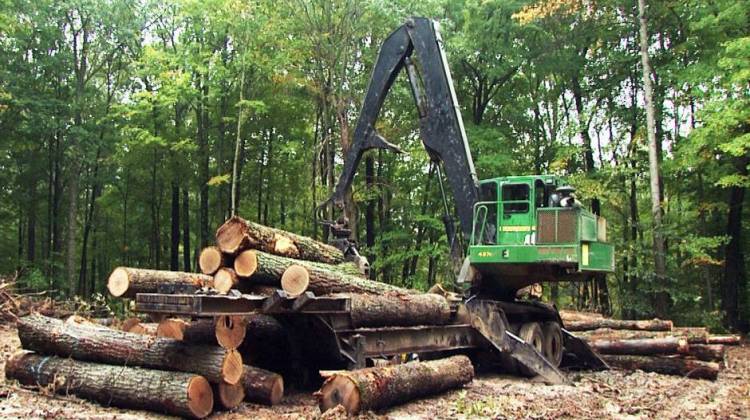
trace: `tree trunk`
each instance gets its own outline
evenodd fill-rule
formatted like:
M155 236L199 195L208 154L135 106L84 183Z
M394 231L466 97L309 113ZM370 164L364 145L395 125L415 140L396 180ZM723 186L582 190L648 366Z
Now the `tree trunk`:
M724 325L733 330L743 330L747 328L746 324L742 325L740 306L745 289L746 281L746 274L744 254L742 242L743 207L745 194L745 186L737 185L730 188L726 234L730 238L725 248L725 256L724 273L721 283L721 308L724 313ZM747 166L750 161L746 157L734 162L739 176L748 176Z
M282 377L275 373L259 368L245 365L240 382L244 388L245 400L268 405L273 405L277 404L282 400L284 393L284 382Z
M203 377L188 373L163 371L130 367L91 363L57 357L43 356L31 353L18 353L7 362L5 368L6 377L16 379L24 385L43 387L51 387L59 394L74 394L81 397L99 402L103 405L137 409L145 409L189 418L202 418L210 415L213 405L213 393L207 380Z
M154 323L142 323L136 319L136 322L129 323L126 327L124 324L121 331L137 334L151 336L157 336L158 324Z
M596 351L602 354L637 355L653 355L666 354L687 353L689 347L688 341L682 338L672 337L666 337L664 338L654 338L621 340L587 340L589 345Z
M381 294L387 292L406 294L413 293L412 291L383 283L372 281L357 275L350 274L357 268L350 264L345 264L337 266L298 260L274 255L252 250L242 252L235 260L234 267L237 274L243 277L248 277L253 282L281 287L284 273L292 266L297 266L305 269L308 274L308 290L320 295L334 293L364 293ZM299 273L297 268L295 273Z
M648 52L649 40L646 13L646 0L638 0L640 28L640 49L643 74L644 96L647 118L647 131L649 143L649 169L651 193L651 207L654 226L653 232L654 271L658 286L663 287L666 276L666 253L662 222L661 189L661 180L658 153L661 139L656 139L656 127L651 76L652 72ZM669 303L669 297L666 291L656 291L654 298L654 309L657 317L664 317L668 311Z
M566 329L570 331L580 331L593 330L601 328L607 328L621 330L635 330L658 331L671 331L673 326L672 321L656 319L650 320L618 320L606 318L598 319L566 322L564 324Z
M179 255L180 233L180 225L179 186L178 182L173 180L171 188L172 197L171 200L171 226L170 268L173 272L179 270Z
M345 261L343 254L340 250L334 247L303 236L251 222L236 216L226 221L216 232L216 243L223 252L230 254L235 254L249 248L258 249L272 254L331 264L338 264Z
M123 297L134 298L137 293L156 293L160 284L187 285L192 285L197 287L212 286L213 282L212 277L203 274L134 268L126 267L117 267L111 274L108 280L108 291L115 297Z
M658 356L636 356L614 355L603 355L602 357L610 366L626 370L641 370L647 372L654 372L667 375L684 376L689 378L693 378L714 380L717 378L720 366L716 363L679 358Z
M183 236L183 268L185 272L191 272L191 258L190 235L189 201L189 193L187 188L183 188L183 193L182 212Z
M190 372L199 374L211 381L219 382L224 381L231 384L238 382L242 372L242 358L237 351L208 346L188 345L181 341L163 338L157 338L80 324L67 324L59 320L38 315L32 315L19 319L17 324L19 337L23 348L41 353L74 358L80 360Z
M351 301L350 315L353 326L357 328L362 327L404 326L427 325L439 325L447 323L450 317L450 306L445 298L436 294L416 294L397 296L387 295L347 294Z
M449 358L423 362L414 362L398 365L337 372L328 378L316 395L322 413L340 404L352 415L362 411L382 409L407 401L461 386L471 381L474 376L474 370L468 356L454 356Z

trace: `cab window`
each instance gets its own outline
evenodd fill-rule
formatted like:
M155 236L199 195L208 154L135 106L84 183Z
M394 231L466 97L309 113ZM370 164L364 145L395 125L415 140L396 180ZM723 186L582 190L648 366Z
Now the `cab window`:
M528 184L504 184L502 188L503 212L506 214L515 213L526 213L529 209L529 198L530 190Z

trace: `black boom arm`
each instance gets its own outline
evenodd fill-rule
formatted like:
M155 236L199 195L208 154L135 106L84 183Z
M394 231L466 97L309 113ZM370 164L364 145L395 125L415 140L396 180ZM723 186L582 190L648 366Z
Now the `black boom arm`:
M432 161L442 164L446 176L451 186L462 231L467 238L471 234L473 206L478 200L478 182L450 74L436 21L424 18L411 18L407 23L393 32L383 43L374 68L355 131L352 145L345 159L344 168L332 196L324 205L332 200L339 208L343 208L345 191L351 186L357 168L364 152L370 149L379 148L400 152L399 148L378 134L375 125L386 96L401 69L406 66L413 93L419 110L421 139ZM414 54L417 62L411 61Z

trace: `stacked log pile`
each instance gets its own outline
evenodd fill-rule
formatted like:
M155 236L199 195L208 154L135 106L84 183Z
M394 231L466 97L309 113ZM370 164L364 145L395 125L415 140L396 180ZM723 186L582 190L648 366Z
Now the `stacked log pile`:
M710 335L707 329L702 327L674 327L672 321L655 319L651 320L618 320L604 317L600 314L582 312L560 311L565 328L582 338L612 367L627 370L637 370L704 379L715 380L720 372L725 366L726 345L739 345L740 336L718 336Z
M215 409L231 409L246 401L269 405L280 403L285 393L282 375L263 368L284 372L301 366L293 329L282 320L263 313L202 318L164 317L153 323L145 318L133 318L107 326L79 317L64 321L32 314L17 321L19 336L25 352L14 356L6 366L6 375L26 385L51 388L114 406L145 409L181 416L199 418L207 416ZM308 238L233 217L218 228L215 245L203 249L199 256L200 273L194 273L127 267L116 267L108 279L108 291L115 298L134 298L140 293L253 294L267 296L298 296L311 291L316 296L345 296L350 300L351 323L354 328L445 324L452 312L446 298L437 294L422 293L366 279L355 262L348 262L339 249ZM327 402L339 397L338 387L348 388L346 405L350 412L387 406L464 384L473 378L473 367L466 357L436 361L350 372L330 378L321 392ZM379 374L388 380L390 391L367 382ZM397 396L392 392L403 387Z

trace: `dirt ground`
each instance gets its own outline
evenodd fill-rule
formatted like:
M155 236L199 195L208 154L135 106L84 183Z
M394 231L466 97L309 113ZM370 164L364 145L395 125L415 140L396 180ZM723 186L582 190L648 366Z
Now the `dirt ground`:
M463 389L450 392L431 398L414 401L380 413L368 413L358 417L362 419L387 418L400 419L545 418L708 419L750 418L750 347L746 345L729 349L728 368L721 372L718 381L693 380L641 372L628 373L615 371L592 373L571 373L574 386L548 386L520 378L500 375L480 376ZM47 395L20 387L16 382L7 382L2 372L0 382L0 418L47 419L166 419L170 417L142 411L107 408L71 396ZM318 419L322 416L310 393L290 392L280 405L272 408L246 403L234 411L214 413L210 419ZM0 346L2 353L0 370L4 372L5 360L21 348L13 325L0 325ZM341 418L328 412L326 418Z

